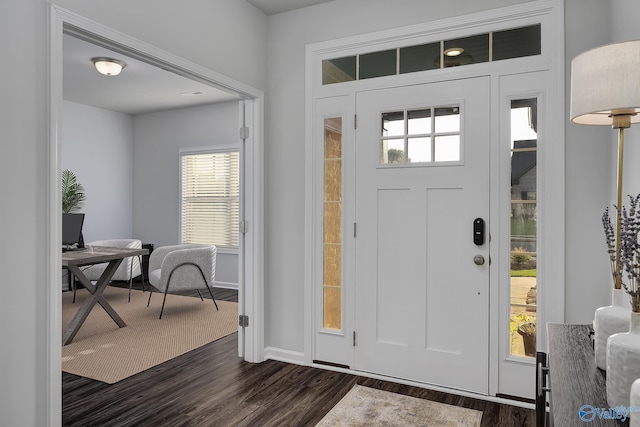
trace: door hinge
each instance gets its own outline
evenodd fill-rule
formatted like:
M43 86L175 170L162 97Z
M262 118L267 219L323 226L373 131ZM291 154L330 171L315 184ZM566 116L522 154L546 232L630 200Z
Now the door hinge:
M249 316L247 315L239 315L239 323L238 323L240 327L248 327L249 325Z
M355 348L356 344L356 333L357 332L353 331L353 345Z
M354 114L354 130L357 129L357 114Z
M239 131L239 133L240 139L245 140L249 138L249 128L247 127L241 127Z
M356 238L357 236L357 223L353 223L353 237Z
M240 233L244 234L248 233L249 229L249 225L248 221L240 221L239 225L239 229Z

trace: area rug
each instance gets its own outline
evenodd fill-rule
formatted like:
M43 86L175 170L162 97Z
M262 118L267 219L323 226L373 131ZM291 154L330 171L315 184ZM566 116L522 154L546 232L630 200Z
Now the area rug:
M168 295L162 319L158 319L163 297L162 293L154 293L149 307L147 307L148 292L132 291L131 302L128 302L128 289L108 287L104 294L105 298L126 323L127 327L119 328L100 305L96 304L71 343L62 347L62 371L112 384L230 334L238 330L238 303L217 300L219 311L215 310L213 302L209 299L202 301L196 297ZM62 327L67 326L88 294L85 288L77 291L76 304L72 303L72 292L63 293L62 301Z
M359 426L420 426L429 427L433 426L446 427L477 427L481 425L482 412L475 410L440 403L356 385L355 385L327 415L318 423L316 427Z

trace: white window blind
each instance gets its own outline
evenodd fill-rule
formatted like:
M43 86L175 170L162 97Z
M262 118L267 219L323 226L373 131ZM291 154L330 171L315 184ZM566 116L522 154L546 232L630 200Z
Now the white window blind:
M224 151L226 152L186 153L181 153L182 187L181 238L183 243L193 243L214 244L221 247L238 248L239 222L239 156L238 151Z

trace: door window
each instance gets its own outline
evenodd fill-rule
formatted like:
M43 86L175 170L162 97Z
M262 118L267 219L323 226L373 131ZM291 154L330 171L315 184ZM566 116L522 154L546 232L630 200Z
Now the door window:
M447 162L457 162L461 160L460 139L460 109L458 105L449 106L431 107L420 109L385 112L381 114L380 164L387 165L396 165L422 163Z

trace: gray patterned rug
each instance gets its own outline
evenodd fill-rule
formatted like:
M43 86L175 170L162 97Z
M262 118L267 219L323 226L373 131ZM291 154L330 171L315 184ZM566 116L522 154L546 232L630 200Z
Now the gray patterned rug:
M318 423L316 427L359 426L420 426L429 427L434 426L443 427L480 427L483 412L475 410L440 403L356 385L355 385L331 411Z

